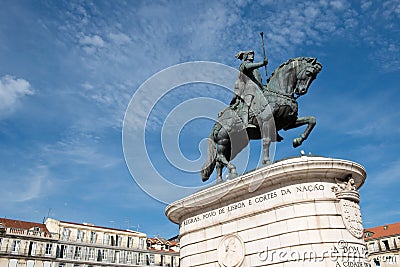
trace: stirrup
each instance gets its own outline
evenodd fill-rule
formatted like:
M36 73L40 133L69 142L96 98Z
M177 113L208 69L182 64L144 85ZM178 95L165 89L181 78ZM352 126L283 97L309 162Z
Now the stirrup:
M245 128L257 128L255 125L248 123L245 125Z

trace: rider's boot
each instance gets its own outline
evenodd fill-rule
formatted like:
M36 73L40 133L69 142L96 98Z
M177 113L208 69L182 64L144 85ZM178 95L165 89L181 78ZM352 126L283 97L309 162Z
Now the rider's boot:
M243 115L242 117L243 123L245 128L256 128L256 126L250 123L249 123L248 119L249 121L249 107L247 106L248 107L244 107L243 111Z

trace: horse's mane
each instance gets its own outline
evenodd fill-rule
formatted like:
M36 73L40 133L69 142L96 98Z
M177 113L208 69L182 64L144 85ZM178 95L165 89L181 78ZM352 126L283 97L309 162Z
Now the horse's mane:
M279 67L275 69L267 80L267 84L273 76L282 68L287 65L294 61L307 61L305 62L310 63L315 60L317 59L310 57L298 57L296 58L292 58L281 64Z

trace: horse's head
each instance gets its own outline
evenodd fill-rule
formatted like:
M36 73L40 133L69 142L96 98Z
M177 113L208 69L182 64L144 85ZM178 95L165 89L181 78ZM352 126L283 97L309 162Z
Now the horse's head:
M310 85L322 68L322 65L318 62L316 58L299 58L298 61L296 68L296 81L297 79L296 85L294 89L294 93L299 96L306 94Z
M267 88L266 93L268 90L272 90L276 92L280 92L284 94L294 96L295 93L298 96L306 94L311 83L316 77L319 72L322 68L322 66L315 58L305 57L297 58L291 59L280 65L271 75L267 81Z

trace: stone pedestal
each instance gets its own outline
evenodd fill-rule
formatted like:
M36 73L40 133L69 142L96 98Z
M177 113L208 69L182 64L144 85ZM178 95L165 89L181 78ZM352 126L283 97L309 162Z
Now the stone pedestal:
M171 221L180 225L180 267L209 266L217 267L252 266L314 266L328 266L343 267L368 266L359 205L359 195L357 191L365 181L366 173L361 165L347 160L303 156L278 162L243 175L235 179L213 186L170 204L166 209L166 214Z

